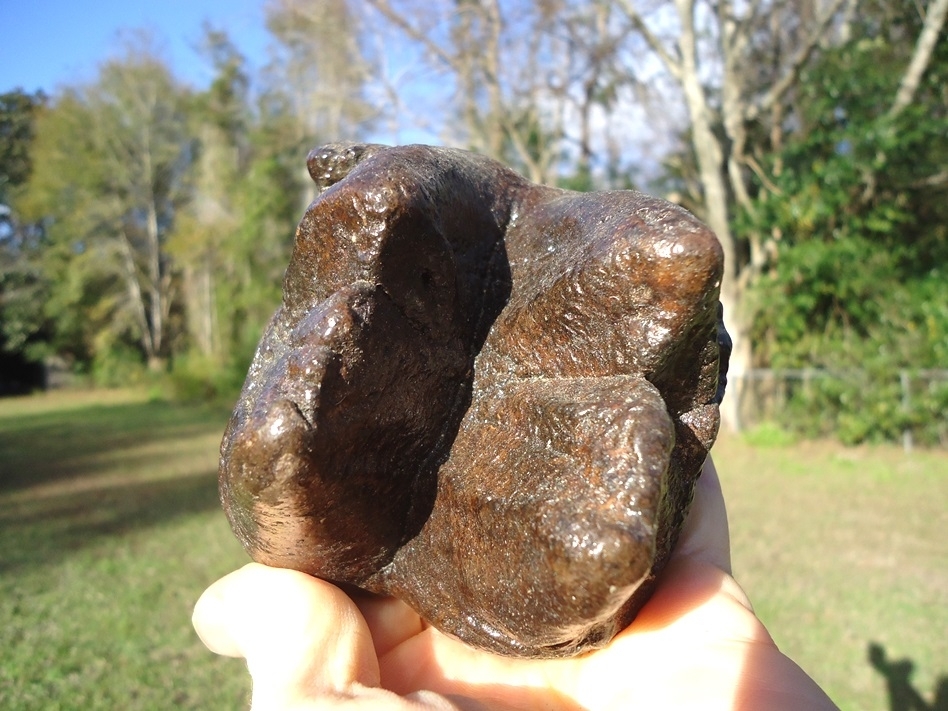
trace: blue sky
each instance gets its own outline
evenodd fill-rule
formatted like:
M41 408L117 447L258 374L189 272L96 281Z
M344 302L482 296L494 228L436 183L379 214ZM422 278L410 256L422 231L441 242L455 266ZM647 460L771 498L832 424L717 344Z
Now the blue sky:
M202 23L207 20L216 28L226 30L240 51L245 54L254 68L265 62L267 37L263 24L263 0L0 0L0 26L3 30L0 40L0 93L19 87L31 92L38 89L53 93L57 87L94 79L98 65L120 48L122 30L144 28L153 31L159 42L158 46L179 78L196 86L204 86L211 79L210 70L194 49L202 35Z

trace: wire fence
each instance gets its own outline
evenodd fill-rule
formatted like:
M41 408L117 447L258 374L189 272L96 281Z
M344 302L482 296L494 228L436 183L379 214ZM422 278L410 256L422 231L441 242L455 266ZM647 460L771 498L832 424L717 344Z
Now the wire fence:
M776 422L813 434L834 434L851 443L868 439L900 440L905 450L910 451L918 444L948 448L948 369L905 369L883 372L858 370L800 369L771 369L755 368L744 373L737 388L741 421L745 427L766 422Z

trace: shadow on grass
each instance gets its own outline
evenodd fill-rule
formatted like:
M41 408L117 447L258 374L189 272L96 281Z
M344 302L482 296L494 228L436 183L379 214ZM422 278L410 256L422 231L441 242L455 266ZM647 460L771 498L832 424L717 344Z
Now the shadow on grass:
M872 666L885 678L889 697L889 711L948 711L948 677L942 675L937 682L933 703L929 704L914 686L911 680L915 665L911 659L887 660L885 648L880 644L873 642L868 645L868 658Z
M216 472L202 471L190 475L174 478L91 488L77 492L63 492L13 504L0 504L0 576L25 567L37 567L51 564L81 548L93 545L107 538L115 539L132 532L171 521L178 518L219 508Z
M74 409L51 407L50 411L22 414L0 413L0 573L52 563L77 550L104 540L203 511L218 510L215 436L223 431L226 415L203 407L189 407L163 402L97 403Z
M226 416L203 407L187 407L161 402L130 403L93 405L77 409L0 417L0 494L74 478L101 470L103 460L120 452L151 444L169 443L196 436L223 432Z

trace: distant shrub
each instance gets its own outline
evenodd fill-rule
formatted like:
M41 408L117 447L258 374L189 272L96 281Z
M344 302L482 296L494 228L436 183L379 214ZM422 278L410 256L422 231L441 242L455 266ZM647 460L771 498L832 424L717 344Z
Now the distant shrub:
M146 365L139 349L121 342L115 342L108 347L95 354L92 360L89 375L93 384L98 387L106 388L135 386L143 384L148 378Z
M908 372L908 383L901 381L899 372L864 371L847 375L814 379L807 387L794 389L778 417L780 424L788 430L806 437L832 436L849 445L864 443L900 442L907 432L915 444L926 446L948 446L948 381Z
M756 425L743 432L743 437L746 443L752 446L765 448L790 446L796 443L798 437L779 423L768 421Z
M175 358L168 376L170 383L170 395L176 400L190 402L206 402L235 399L239 393L245 378L249 360L236 357L224 360L193 354L187 354Z

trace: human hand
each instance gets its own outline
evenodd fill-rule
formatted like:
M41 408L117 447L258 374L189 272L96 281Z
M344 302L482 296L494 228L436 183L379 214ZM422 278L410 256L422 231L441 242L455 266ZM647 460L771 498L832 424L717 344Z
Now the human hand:
M717 475L709 458L697 486L695 500L675 552L652 597L632 623L605 648L572 659L511 659L475 649L430 627L406 605L396 599L348 595L330 583L293 571L250 564L213 584L196 603L193 621L199 636L214 653L245 658L253 681L252 711L300 711L312 709L374 709L394 711L448 709L466 711L496 709L766 709L770 711L837 708L813 681L777 648L730 572L729 541L725 508Z

